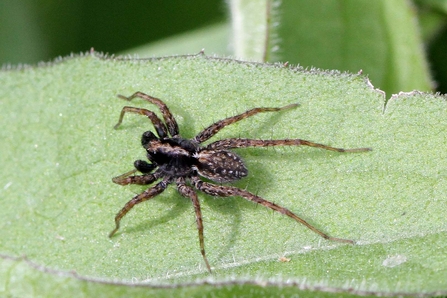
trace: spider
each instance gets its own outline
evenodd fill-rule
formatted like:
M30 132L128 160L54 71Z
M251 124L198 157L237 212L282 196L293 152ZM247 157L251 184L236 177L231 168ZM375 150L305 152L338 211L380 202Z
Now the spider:
M310 146L338 152L359 152L370 151L370 148L343 149L299 139L263 140L240 138L231 138L219 140L204 146L200 145L212 137L225 127L259 113L280 111L295 108L299 104L291 104L278 108L254 108L238 115L215 122L191 139L182 138L179 134L178 124L165 103L161 100L141 92L137 92L128 97L118 95L119 98L129 101L135 98L141 98L159 107L165 123L153 112L146 109L127 106L123 107L118 122L114 127L116 129L120 126L126 113L133 113L146 116L151 120L157 135L150 131L144 132L141 139L141 144L146 151L149 162L137 159L134 163L134 169L112 179L114 183L122 185L134 184L143 185L149 185L160 179L158 183L132 198L117 214L115 218L115 229L109 234L110 238L118 231L121 219L136 205L153 198L160 194L172 183L176 184L178 192L183 196L190 199L194 208L199 239L200 251L208 271L212 272L205 250L202 215L199 201L194 188L208 195L222 197L239 196L285 215L302 224L325 239L345 243L354 244L352 240L333 237L328 235L310 224L287 209L250 192L233 186L226 186L220 184L238 180L248 175L248 170L240 157L229 150L235 148L281 146ZM201 176L218 184L202 181ZM134 175L138 171L143 175Z

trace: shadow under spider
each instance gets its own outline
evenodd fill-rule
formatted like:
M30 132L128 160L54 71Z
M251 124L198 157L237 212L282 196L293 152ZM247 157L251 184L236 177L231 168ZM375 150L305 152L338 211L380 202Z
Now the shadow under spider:
M213 197L209 195L205 194L200 194L200 198L204 198L203 205L206 205L217 214L225 215L228 221L231 222L230 229L226 234L221 233L219 238L215 238L221 240L221 244L218 255L217 254L216 259L221 259L225 257L231 256L229 253L231 249L234 245L240 234L240 228L242 221L242 211L240 207L240 202L238 202L239 197L229 197L224 199L217 197ZM219 221L219 224L223 224L228 225L223 221L221 215L213 221ZM257 206L247 201L247 207L255 207ZM204 217L204 222L207 223L207 216ZM231 184L233 186L239 186ZM222 240L226 240L224 242Z
M244 208L256 208L257 206L247 201L238 202L238 197L229 197L224 199L215 197L201 193L198 194L202 206L206 206L217 214L222 214L231 216L227 223L230 223L230 230L215 241L221 241L219 247L219 252L215 259L228 258L231 247L233 247L238 237L241 223L242 222L241 209L235 207L244 205ZM135 225L128 225L125 229L125 233L132 234L138 232L143 233L160 225L168 223L184 213L187 212L191 221L187 220L185 231L189 233L189 226L194 224L194 211L190 209L191 203L179 194L173 192L172 195L167 195L166 199L160 200L166 208L166 212L158 213L151 219L144 219ZM211 219L205 215L203 219L205 225L209 225ZM219 221L220 224L224 224L219 215L214 221ZM150 208L146 212L152 212ZM218 233L217 229L215 232Z
M180 195L176 193L173 193L172 196L168 196L165 200L160 200L166 210L161 213L157 213L155 214L151 208L148 208L147 212L153 215L153 219L144 219L136 225L131 225L127 226L125 231L128 233L144 232L163 224L168 223L185 212L189 212L191 204ZM192 225L194 222L192 219Z

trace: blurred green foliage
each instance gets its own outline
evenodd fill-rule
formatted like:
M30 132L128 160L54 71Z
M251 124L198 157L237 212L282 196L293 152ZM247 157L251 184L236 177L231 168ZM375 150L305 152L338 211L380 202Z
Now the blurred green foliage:
M35 63L41 61L47 61L59 56L64 56L74 53L84 52L93 47L98 51L110 53L115 53L164 38L168 36L224 20L226 10L225 5L221 0L195 0L191 1L175 0L159 0L101 1L79 0L54 1L46 0L35 1L30 0L19 1L0 1L0 64Z
M370 77L374 86L383 90L388 94L414 90L447 92L447 0L384 1L352 0L279 1L273 0L258 1L250 0L201 0L183 1L179 0L149 1L137 0L112 2L80 0L54 1L44 0L38 1L24 0L20 1L0 1L0 65L31 63L50 60L56 57L87 51L91 49L112 54L121 53L136 53L143 56L195 53L205 48L207 54L232 55L244 59L270 62L285 61L302 66L353 72L361 70ZM240 52L241 47L249 55Z
M285 61L302 66L353 72L361 70L371 78L373 84L389 94L413 90L447 92L447 0L384 1L350 0L281 1L271 0L262 1L246 0L203 0L183 1L179 0L149 1L137 0L112 2L80 0L54 1L44 0L38 1L24 0L20 1L0 1L0 65L27 63L33 64L73 53L85 52L92 48L98 51L112 54L121 53L137 53L141 56L195 53L205 48L207 54L232 55L244 59L270 62ZM249 55L241 54L240 48L244 48ZM256 43L262 47L256 49ZM267 29L263 31L263 24Z

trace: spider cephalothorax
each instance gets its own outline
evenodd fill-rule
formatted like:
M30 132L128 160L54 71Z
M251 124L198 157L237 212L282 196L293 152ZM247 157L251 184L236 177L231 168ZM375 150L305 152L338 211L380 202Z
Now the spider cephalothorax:
M136 169L143 173L147 173L146 169L155 169L157 166L162 176L179 177L188 177L197 173L201 176L217 182L228 182L240 179L244 177L248 174L247 170L241 158L231 151L225 150L208 150L200 146L196 141L185 139L179 137L165 138L158 138L150 131L146 131L142 137L142 146L146 149L148 160L152 163L150 164L140 160L135 164Z
M241 158L229 150L234 148L280 146L310 146L338 152L362 152L372 150L368 148L360 148L350 149L336 148L300 139L268 140L260 140L240 138L230 138L213 142L205 146L200 145L213 136L224 127L258 113L284 110L297 106L297 104L292 104L279 108L255 108L238 115L221 120L209 126L192 139L185 139L179 136L179 128L168 108L161 100L140 92L135 92L131 97L118 96L129 101L136 97L144 99L158 106L162 113L165 123L162 122L154 112L144 109L126 106L122 110L116 128L121 124L125 113L129 112L148 116L155 128L157 135L149 131L143 133L141 142L147 153L147 157L150 163L140 160L134 162L134 170L113 178L113 182L122 185L133 184L148 185L158 180L162 180L125 204L115 218L116 228L108 235L112 237L119 228L121 219L137 204L155 197L166 189L169 184L175 183L180 194L192 200L195 211L201 252L207 268L210 273L211 269L205 253L202 217L198 198L194 188L210 195L223 197L232 196L240 196L252 202L257 203L286 215L292 218L326 239L346 243L354 243L350 240L332 237L319 230L287 209L245 190L230 186L218 185L200 180L200 176L219 183L231 182L247 176L248 172ZM138 170L143 175L134 175Z

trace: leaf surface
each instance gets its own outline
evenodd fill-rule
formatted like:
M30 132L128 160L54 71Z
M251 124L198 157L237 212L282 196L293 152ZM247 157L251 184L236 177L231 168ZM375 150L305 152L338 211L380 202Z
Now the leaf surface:
M123 293L143 295L150 293L167 296L236 295L289 295L298 291L304 296L350 295L446 293L447 268L445 195L447 191L445 137L447 103L445 98L421 93L403 94L390 99L385 109L383 94L372 88L364 76L331 72L307 71L281 65L264 65L203 56L175 57L148 60L102 59L95 55L67 59L51 65L0 71L0 127L0 158L1 240L0 293L7 296L58 295L120 297ZM286 217L240 198L215 198L200 194L205 230L206 252L215 273L211 277L206 271L200 254L193 210L190 202L179 195L173 187L151 201L138 205L123 219L120 231L111 240L107 236L114 226L113 217L127 201L146 188L141 186L122 187L111 182L111 178L132 169L134 160L146 157L139 140L143 131L154 130L148 119L137 115L126 115L119 130L112 129L124 104L158 110L140 99L128 103L116 98L117 94L131 95L136 90L164 99L178 121L182 135L188 139L213 122L258 106L276 107L298 102L301 106L287 111L257 115L222 130L216 138L245 137L264 139L299 138L345 148L372 146L372 153L343 154L310 148L251 148L235 150L247 163L250 176L234 184L290 209L330 235L356 240L356 245L344 245L327 241ZM289 258L289 262L279 262L281 257Z

